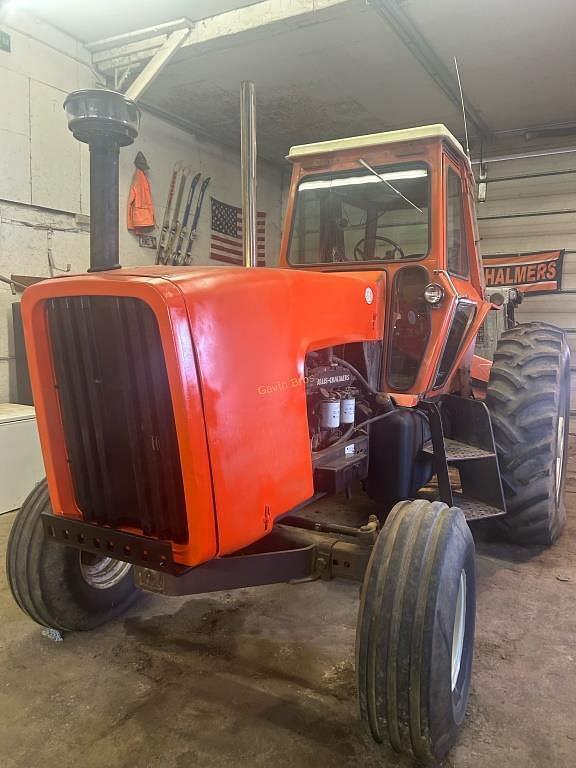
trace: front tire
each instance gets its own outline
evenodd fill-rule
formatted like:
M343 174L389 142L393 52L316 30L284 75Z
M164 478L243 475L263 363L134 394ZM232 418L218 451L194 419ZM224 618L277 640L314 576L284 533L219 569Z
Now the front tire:
M565 335L559 328L543 323L534 322L519 325L504 332L498 343L488 385L486 403L490 412L508 511L498 525L511 542L523 545L550 546L561 536L566 520L564 491L568 445L570 405L570 357Z
M38 624L64 631L91 630L103 624L123 613L139 594L134 584L131 566L104 556L99 558L46 539L41 522L41 514L52 510L45 479L31 492L18 512L9 536L6 559L8 582L13 596L20 608Z
M475 625L475 576L474 543L462 512L441 502L418 500L401 502L393 508L374 546L363 584L356 641L358 685L361 715L376 742L390 744L396 751L415 755L417 759L428 762L444 757L452 746L465 717L470 687Z

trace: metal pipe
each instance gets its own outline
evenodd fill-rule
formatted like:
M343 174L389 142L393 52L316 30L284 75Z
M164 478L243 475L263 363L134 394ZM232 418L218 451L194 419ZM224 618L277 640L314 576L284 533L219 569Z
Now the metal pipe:
M561 209L563 210L537 211L533 211L516 213L500 214L482 217L478 217L478 221L483 221L526 218L561 215L576 214L576 209Z
M493 184L499 182L511 182L531 179L551 177L576 174L576 169L568 169L566 170L561 170L538 172L529 173L510 176L495 177L490 179L486 178L485 181L488 184Z
M518 127L510 129L501 129L492 131L494 136L511 135L516 134L543 133L562 130L568 130L576 128L576 122L572 121L565 122L538 124L525 127Z
M189 19L184 17L174 21L159 24L149 27L84 44L84 47L93 52L112 47L142 40L155 36L172 33L174 31L183 27L191 28L195 24Z
M144 92L167 65L178 51L189 34L189 28L186 27L175 31L167 37L165 42L148 62L127 90L125 94L127 98L137 101L141 98Z
M257 189L256 176L256 160L257 154L255 108L255 92L254 83L249 81L243 81L241 85L241 158L243 243L244 265L248 267L257 267L256 193Z
M528 159L538 158L559 155L576 153L576 147L568 147L570 148L565 148L546 150L537 150L523 153L503 155L471 160L472 165L480 165L486 163L490 163Z
M119 255L119 145L107 136L90 142L90 264L89 273L120 268Z

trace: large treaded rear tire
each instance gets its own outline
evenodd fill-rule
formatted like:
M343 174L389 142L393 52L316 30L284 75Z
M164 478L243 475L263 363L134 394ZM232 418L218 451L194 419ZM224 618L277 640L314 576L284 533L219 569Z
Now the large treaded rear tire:
M566 517L563 495L568 442L570 403L570 354L564 333L554 326L538 322L519 325L504 332L498 343L488 385L486 403L490 411L505 495L508 514L497 524L513 544L546 546L554 543L562 533Z
M356 638L356 664L361 715L376 743L389 743L396 751L414 755L419 761L432 762L445 756L453 744L465 717L470 687L475 625L475 582L474 541L461 510L438 501L417 500L400 502L393 508L374 546L363 583Z
M137 596L139 592L134 584L132 570L120 570L121 578L108 588L103 584L96 588L86 580L86 569L81 566L81 552L45 538L40 514L51 511L51 504L45 479L35 487L18 511L9 536L6 557L8 583L13 596L20 608L38 624L64 631L89 630L104 624L124 612Z

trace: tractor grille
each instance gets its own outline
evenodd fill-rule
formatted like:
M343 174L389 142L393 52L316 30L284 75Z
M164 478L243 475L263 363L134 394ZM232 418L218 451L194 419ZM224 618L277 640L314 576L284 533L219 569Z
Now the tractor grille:
M72 477L78 506L86 521L116 527L127 526L139 528L145 535L185 543L188 537L182 477L173 410L159 330L155 315L147 303L135 298L100 296L80 296L51 299L46 303L57 386Z

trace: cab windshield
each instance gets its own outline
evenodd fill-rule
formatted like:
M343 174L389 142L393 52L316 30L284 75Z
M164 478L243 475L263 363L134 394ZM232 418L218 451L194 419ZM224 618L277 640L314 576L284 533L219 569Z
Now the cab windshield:
M427 166L415 163L383 166L373 166L360 159L357 169L336 173L308 176L298 186L288 261L295 265L322 265L326 264L380 262L414 259L426 257L429 247L429 175Z

